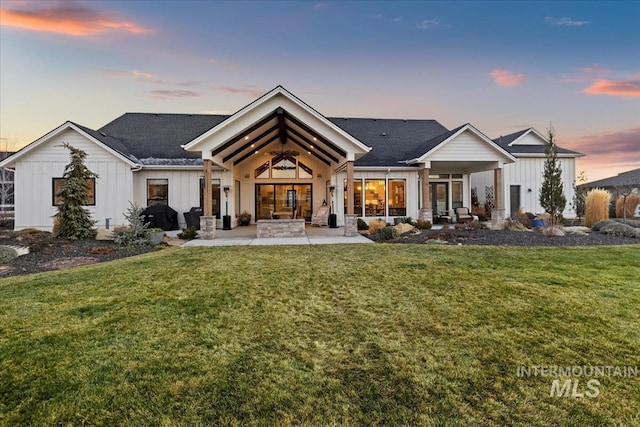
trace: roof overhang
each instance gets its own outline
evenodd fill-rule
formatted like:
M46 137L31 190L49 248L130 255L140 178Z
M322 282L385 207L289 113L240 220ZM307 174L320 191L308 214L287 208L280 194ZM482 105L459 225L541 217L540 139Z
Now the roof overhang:
M58 127L18 151L0 162L0 167L13 167L16 162L50 140L68 130L74 130L103 149L132 167L139 167L139 165L117 151L108 146L84 131L80 128L71 122L67 121Z
M466 124L453 134L441 142L421 156L407 161L408 164L431 162L438 152L443 150L450 144L454 144L456 139L465 132L470 132L479 138L479 144L488 147L492 155L488 158L481 159L480 162L490 162L513 163L518 159L470 124ZM462 157L453 155L451 159L443 158L439 158L438 161L468 161Z
M336 166L345 161L353 161L369 152L371 148L349 134L279 85L274 89L240 110L202 135L184 145L184 149L191 152L200 152L203 159L207 159L224 168L230 168L257 154L275 147L287 145L292 148L303 150L328 165Z

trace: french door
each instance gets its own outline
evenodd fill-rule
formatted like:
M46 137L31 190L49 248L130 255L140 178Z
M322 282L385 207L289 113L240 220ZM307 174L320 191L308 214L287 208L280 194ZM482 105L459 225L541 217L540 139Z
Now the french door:
M434 215L447 215L449 210L448 191L448 183L432 182L434 183L430 183L431 187L432 209Z
M270 219L275 212L287 212L299 219L311 220L312 212L312 184L256 184L256 219Z

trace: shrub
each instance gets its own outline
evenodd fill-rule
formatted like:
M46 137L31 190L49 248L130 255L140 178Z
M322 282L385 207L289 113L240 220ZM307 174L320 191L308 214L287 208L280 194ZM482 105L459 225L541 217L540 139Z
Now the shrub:
M615 204L616 214L616 218L633 218L637 207L640 202L640 194L631 194L626 197L626 209L623 209L625 202L625 197L623 196L618 197Z
M394 218L394 225L401 224L399 223L404 223L412 225L414 225L414 224L411 217L398 217Z
M632 227L626 224L616 222L612 222L600 228L600 233L614 236L636 238L636 230Z
M123 214L128 221L130 225L126 227L121 227L114 230L113 234L115 243L124 246L145 246L150 244L147 228L149 224L144 222L143 209L136 204L130 202L130 206L127 210L127 212Z
M177 235L179 239L187 240L191 240L195 239L197 235L197 231L195 227L188 227L186 228L182 228L182 232Z
M525 231L529 229L521 223L515 220L510 219L506 219L504 223L504 228L505 230L514 231Z
M629 219L625 220L620 218L616 218L612 220L614 221L626 224L634 228L640 228L640 220L635 220Z
M585 226L590 227L599 221L603 221L609 219L609 204L611 199L611 195L608 191L601 189L593 189L587 193L585 200Z
M387 226L385 221L381 219L375 219L369 221L368 229L369 235L375 235L379 229L383 228Z
M612 220L605 220L603 221L599 221L595 223L591 226L591 229L594 231L600 231L602 227L616 222Z
M461 223L457 223L454 225L454 229L459 230L471 231L481 229L485 227L478 221L473 220L475 221Z
M513 220L514 220L520 223L527 228L533 228L532 221L535 217L533 214L525 212L522 208L519 208L517 212L515 214Z
M358 218L357 221L357 229L361 231L366 230L368 230L368 226L367 222L360 218Z
M6 263L12 260L17 257L17 252L13 249L9 247L5 246L0 246L0 263Z
M432 228L432 224L431 221L425 220L419 220L415 223L415 227L418 229L423 230L428 230Z
M387 226L387 227L377 229L376 234L376 241L381 242L392 240L398 238L399 234L397 229L396 228Z

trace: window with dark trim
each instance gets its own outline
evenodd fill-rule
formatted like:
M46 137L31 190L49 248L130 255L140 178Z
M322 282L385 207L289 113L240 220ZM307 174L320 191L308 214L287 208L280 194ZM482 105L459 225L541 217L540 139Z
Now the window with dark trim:
M61 190L66 180L65 178L52 178L52 206L58 206L62 204L62 199L56 196ZM95 178L87 179L87 184L89 188L88 192L88 196L86 206L95 206Z
M147 179L147 206L157 206L168 205L168 179Z

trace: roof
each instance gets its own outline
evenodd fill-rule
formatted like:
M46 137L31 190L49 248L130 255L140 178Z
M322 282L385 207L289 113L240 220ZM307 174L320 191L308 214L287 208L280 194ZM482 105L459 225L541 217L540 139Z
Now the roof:
M449 131L435 120L377 119L369 118L327 118L332 122L372 149L371 151L355 162L355 166L395 166L417 156L411 154L417 152L421 155L428 151L431 146L429 141Z
M631 170L621 173L614 177L610 177L595 181L579 185L578 187L585 188L603 188L619 186L624 185L634 184L640 187L640 168Z
M108 139L102 142L117 150L121 150L110 144L116 144L113 139L117 140L123 150L139 159L145 158L168 159L181 159L200 158L197 154L185 151L181 146L186 144L228 118L226 115L178 114L133 113L126 113L99 129L98 133Z
M533 133L539 136L542 140L546 139L533 128L528 128L505 136L501 136L492 140L517 157L518 154L539 154L543 156L545 153L545 145L517 144L516 141L528 133ZM563 148L556 145L556 152L561 155L578 157L584 155L581 153Z

